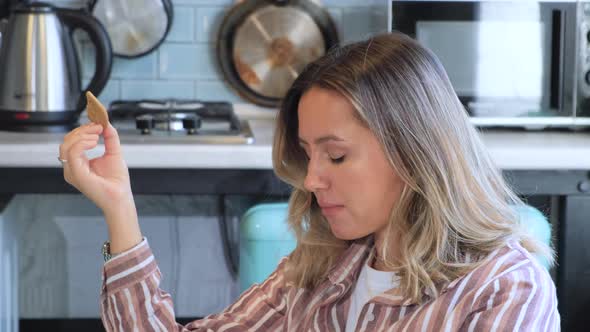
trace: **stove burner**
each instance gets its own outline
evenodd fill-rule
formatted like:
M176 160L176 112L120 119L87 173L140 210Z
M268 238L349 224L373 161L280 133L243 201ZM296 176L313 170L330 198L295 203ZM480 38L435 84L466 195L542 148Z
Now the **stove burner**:
M189 135L196 134L196 130L201 127L201 119L198 115L187 113L158 113L154 114L145 114L137 116L135 121L136 123L136 128L140 131L142 135L146 135L151 134L151 130L178 131L186 130Z
M187 110L199 108L203 108L204 104L203 103L188 101L180 101L172 99L171 100L167 100L163 102L157 101L145 100L147 101L140 101L137 106L147 109L159 109L182 110Z
M115 128L119 131L120 135L126 137L128 141L192 142L214 144L251 144L254 140L252 133L247 122L241 122L235 113L231 104L226 102L207 102L191 100L184 100L167 99L159 100L113 101L109 107L109 119Z

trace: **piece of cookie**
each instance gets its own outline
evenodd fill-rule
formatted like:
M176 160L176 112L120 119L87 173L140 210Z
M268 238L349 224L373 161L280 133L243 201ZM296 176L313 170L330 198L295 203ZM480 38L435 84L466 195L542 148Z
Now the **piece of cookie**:
M109 120L108 114L105 108L95 96L89 91L86 92L87 104L87 111L88 117L92 122L100 124L105 128L108 126Z

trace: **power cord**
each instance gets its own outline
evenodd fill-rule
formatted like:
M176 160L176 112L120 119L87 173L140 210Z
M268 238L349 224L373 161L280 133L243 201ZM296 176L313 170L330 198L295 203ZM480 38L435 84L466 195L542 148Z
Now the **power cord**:
M239 260L239 255L238 248L233 242L230 238L230 226L227 219L225 199L225 195L221 194L218 198L218 208L219 222L220 230L224 253L226 263L233 279L237 280L238 276Z

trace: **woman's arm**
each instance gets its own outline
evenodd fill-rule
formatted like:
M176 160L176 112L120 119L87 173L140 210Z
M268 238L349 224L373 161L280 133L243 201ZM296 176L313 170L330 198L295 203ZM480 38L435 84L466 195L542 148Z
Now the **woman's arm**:
M89 123L73 130L64 137L64 141L60 146L59 157L63 164L65 180L76 188L92 201L103 211L108 228L112 254L119 254L105 264L103 272L103 283L101 293L101 315L106 331L202 331L232 328L241 331L248 328L265 330L269 328L281 326L286 306L283 283L282 263L278 268L264 283L252 287L241 296L238 301L223 312L189 324L184 327L176 323L172 300L169 294L159 288L161 274L147 241L143 240L139 225L127 166L124 160L118 134L115 128L109 124L105 127L99 124ZM89 160L84 153L98 145L100 135L104 137L105 152L103 156Z
M107 331L146 331L214 331L227 329L231 331L260 330L276 329L282 326L286 310L286 287L284 287L283 270L286 259L283 259L276 270L262 284L253 286L242 294L237 301L220 313L211 315L183 326L176 322L173 306L173 300L169 294L160 289L161 273L145 238L140 244L128 251L114 257L105 264L103 272L103 284L101 292L101 318Z
M461 331L560 331L560 317L557 307L556 289L547 271L528 263L525 267L519 268L489 282L482 290L476 300L475 310L471 312L461 327Z

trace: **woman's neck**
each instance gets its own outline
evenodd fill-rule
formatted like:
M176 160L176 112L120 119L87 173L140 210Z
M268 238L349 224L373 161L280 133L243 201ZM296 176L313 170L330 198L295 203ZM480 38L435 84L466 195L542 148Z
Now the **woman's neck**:
M381 271L392 271L396 269L392 266L388 266L385 262L385 257L382 257L383 253L383 248L385 244L384 237L385 239L385 230L379 231L374 234L374 239L375 239L373 251L373 258L371 259L370 266L375 269ZM394 259L394 261L390 261L390 264L398 261L397 257L399 257L399 249L398 245L399 241L395 240L396 237L390 239L387 244L388 246L388 255L390 259Z

